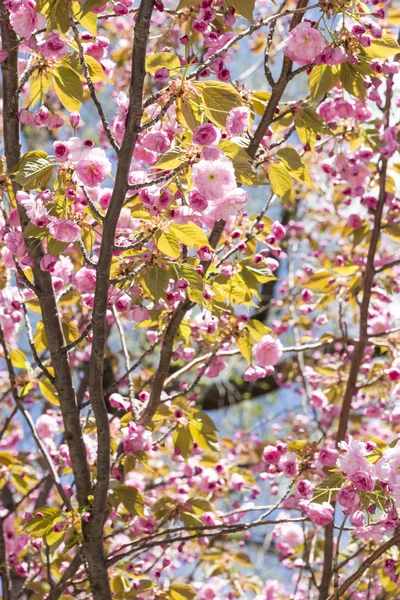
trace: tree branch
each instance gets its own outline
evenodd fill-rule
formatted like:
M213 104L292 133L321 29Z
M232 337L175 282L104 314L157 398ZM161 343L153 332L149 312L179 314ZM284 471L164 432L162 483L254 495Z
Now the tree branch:
M97 479L94 491L94 500L92 510L92 518L85 528L88 533L84 542L84 553L89 562L92 591L95 598L107 600L111 599L111 593L102 538L103 525L107 514L107 502L110 472L110 434L108 414L105 402L102 380L106 339L106 318L110 273L117 223L128 189L128 180L133 152L139 132L143 111L143 97L146 51L154 0L142 0L137 17L134 32L129 99L129 107L124 137L121 145L113 192L104 223L102 240L97 268L96 286L92 319L93 327L93 335L89 382L90 398L96 422L98 443L97 464Z

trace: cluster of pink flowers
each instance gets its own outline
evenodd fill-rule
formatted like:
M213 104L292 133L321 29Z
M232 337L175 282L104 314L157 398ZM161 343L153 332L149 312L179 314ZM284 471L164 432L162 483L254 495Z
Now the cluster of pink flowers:
M12 27L17 34L22 37L27 38L37 29L44 29L46 26L46 19L44 15L36 11L36 2L33 0L7 0L5 3L10 13L10 22Z
M279 361L283 352L283 347L279 339L268 334L263 336L261 340L254 345L252 351L256 365L250 365L247 369L244 375L244 381L255 381L273 373L274 371L274 367Z
M306 65L311 63L320 55L324 48L325 44L323 36L320 31L312 27L312 23L305 20L298 25L290 32L284 47L283 52L287 57L301 65Z
M46 127L50 130L52 129L56 129L64 125L64 120L59 114L55 113L51 113L46 106L41 105L35 114L25 109L21 111L19 116L21 124L33 126L42 128Z
M39 47L40 52L42 53L45 58L53 60L60 60L65 57L68 52L68 47L66 41L62 39L59 31L53 31L47 35L45 40Z

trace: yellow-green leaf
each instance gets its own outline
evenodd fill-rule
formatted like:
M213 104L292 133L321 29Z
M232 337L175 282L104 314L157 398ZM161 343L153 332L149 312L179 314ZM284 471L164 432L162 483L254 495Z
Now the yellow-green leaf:
M39 387L41 392L46 400L55 405L59 406L58 394L55 386L47 379L39 380Z
M252 106L257 113L261 116L264 114L266 107L271 96L271 93L266 91L261 90L254 92L251 96L251 100Z
M200 247L205 246L209 246L208 240L206 235L204 231L198 226L191 222L179 225L174 224L170 226L170 231L174 233L179 240L184 244L192 248L196 246Z
M81 3L81 13L83 16L85 15L90 11L96 8L98 8L104 5L104 0L82 0Z
M203 281L202 277L198 274L194 267L189 264L184 263L180 265L179 270L179 275L187 279L190 285L187 291L190 300L195 302L201 305L203 302Z
M253 21L253 15L255 4L255 0L224 0L223 4L227 7L235 7L236 13L244 17L251 22Z
M186 584L174 584L169 587L168 594L171 600L193 600L196 598L197 594L194 589L190 586Z
M155 235L157 248L166 255L170 257L175 259L180 257L180 244L178 239L173 232L164 233L166 232L159 232L156 236Z
M144 277L145 283L149 291L153 297L156 303L162 297L168 285L169 277L167 271L157 265L155 265L146 270Z
M238 348L243 356L247 361L249 363L251 363L252 355L252 343L250 334L246 329L243 335L237 339L236 343Z
M325 95L331 88L335 86L339 79L338 73L337 69L328 65L318 65L313 68L309 77L309 86L312 100Z
M54 163L50 161L46 152L38 150L27 153L23 155L11 177L27 190L30 190L45 187L52 175L54 166Z
M10 351L10 357L12 364L15 368L24 369L26 368L26 363L27 359L25 355L22 351L18 349L15 349Z
M224 139L219 145L227 157L231 159L234 167L237 181L245 185L253 185L255 174L252 167L249 155L247 153L245 148L233 142Z
M389 23L396 25L400 25L400 10L396 10L392 9L393 10L389 10L389 12L387 16L387 21L388 19Z
M87 12L85 15L81 10L81 5L77 2L72 2L72 11L75 17L79 22L82 26L95 36L97 35L97 15L92 12Z
M36 326L33 338L36 350L39 352L42 350L46 350L48 347L48 342L44 326L43 321L39 321Z
M218 450L218 443L217 430L213 421L208 415L200 411L195 413L189 423L189 429L194 441L198 444L198 446L204 450L213 451Z
M54 69L52 72L54 79L55 90L58 97L63 106L68 110L72 112L78 112L83 100L83 88L81 79L75 71L67 66L63 65Z
M289 199L291 193L293 188L292 183L292 178L285 166L281 164L271 164L267 170L269 179L273 192L278 196L283 199Z
M302 161L299 155L294 148L287 147L278 151L278 155L282 163L287 169L290 173L291 177L297 180L302 182L310 187L314 187L311 178L310 172L308 168Z
M126 509L130 514L139 516L144 517L144 498L142 494L135 488L125 485L117 485L113 490L113 495Z
M385 59L395 55L400 52L400 47L397 41L391 35L387 33L383 33L382 38L378 39L373 39L370 46L363 49L369 58L376 59Z
M197 88L201 91L204 109L207 117L217 125L225 128L227 114L233 108L242 106L241 96L234 87L226 83L215 81L208 81L205 83L201 83L197 84Z
M179 454L186 460L190 455L193 445L193 439L188 429L182 426L178 426L175 430L173 436L173 441L175 449L179 449Z
M385 227L384 232L386 234L392 239L396 241L396 242L400 242L400 226L398 225L390 225L387 227Z
M184 163L185 159L185 153L177 149L173 149L163 154L162 154L159 160L156 164L155 167L162 169L168 170L173 169L179 166Z
M87 63L90 76L93 83L103 82L107 80L106 76L100 63L94 58L88 55L85 55L85 62Z
M156 71L162 68L167 68L172 72L169 74L174 74L178 73L181 66L178 56L172 53L168 52L160 52L147 56L145 65L146 71L154 75Z
M366 88L364 83L365 79L364 75L361 72L357 65L353 65L348 62L341 63L340 72L340 80L344 88L347 92L360 99L364 100L366 93Z

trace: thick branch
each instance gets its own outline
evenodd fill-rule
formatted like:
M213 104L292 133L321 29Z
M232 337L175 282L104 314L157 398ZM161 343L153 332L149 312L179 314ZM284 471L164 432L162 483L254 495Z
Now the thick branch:
M143 110L143 95L146 51L154 0L142 0L138 13L134 32L129 99L129 108L125 133L120 150L114 188L109 207L104 222L102 241L97 268L97 276L93 315L93 337L89 381L90 397L96 421L98 442L97 479L94 491L94 500L91 520L86 527L86 538L84 544L84 551L89 563L92 589L94 598L110 600L111 592L107 572L102 537L103 525L106 518L110 471L110 433L108 415L104 397L102 381L106 340L106 322L105 318L107 309L110 272L117 223L128 188L128 179L132 157L140 126Z

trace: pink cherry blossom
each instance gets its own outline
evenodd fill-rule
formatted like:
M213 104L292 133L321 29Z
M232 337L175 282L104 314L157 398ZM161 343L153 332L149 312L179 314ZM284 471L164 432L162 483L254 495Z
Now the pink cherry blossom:
M318 526L324 526L333 521L334 511L333 507L327 502L323 502L319 504L315 502L310 502L306 508L306 512L308 516L313 523Z
M283 348L281 342L276 338L268 334L263 336L259 342L253 346L253 354L255 359L257 363L260 367L266 367L273 366L279 361L281 357L283 352Z
M66 41L61 38L59 31L53 31L47 35L45 41L39 48L44 57L48 59L56 60L60 60L65 57L68 52L68 47Z
M204 146L217 145L221 138L221 132L216 126L211 123L206 123L199 126L194 130L192 139L193 143Z
M220 199L213 202L209 208L208 213L213 219L227 221L232 216L237 216L246 204L247 202L247 192L242 188L237 188L227 193L227 195Z
M95 269L84 266L74 275L74 279L76 287L83 293L94 293L96 285L96 273Z
M35 3L33 0L29 0L21 4L16 11L11 12L10 17L10 22L12 27L17 34L22 37L28 37L37 29L42 29L46 27L46 19L44 15L35 11Z
M251 381L256 381L265 377L267 374L266 370L256 365L250 365L246 370L244 373L243 377L244 381L250 382Z
M243 134L247 130L249 126L250 114L250 110L246 107L238 107L230 110L227 116L226 123L226 128L229 135L239 135Z
M201 160L192 167L192 174L193 180L198 190L208 201L213 200L217 200L225 197L236 188L236 182L234 170L232 163L229 159L224 158L220 158L214 161Z
M99 148L93 148L90 152L78 161L76 168L76 172L81 182L89 187L95 187L104 181L111 171L111 164L103 150Z
M73 221L66 219L56 219L54 218L48 226L49 231L53 238L62 242L71 243L77 241L81 236L81 231L79 226Z
M263 461L267 463L268 464L278 464L280 460L281 456L280 452L278 451L276 447L269 445L264 448L263 453Z
M336 499L339 504L344 507L349 508L355 507L359 505L359 497L354 487L349 485L347 486L343 486L336 495Z
M294 61L301 65L306 65L314 61L317 56L322 52L325 44L324 39L320 31L314 29L309 21L303 21L290 32L283 50L284 54Z
M26 246L24 238L20 232L10 232L5 235L4 239L6 246L10 251L14 255L18 257L24 256L28 250Z
M163 131L148 132L141 142L146 149L156 152L160 153L167 152L171 146L171 142L167 134Z

